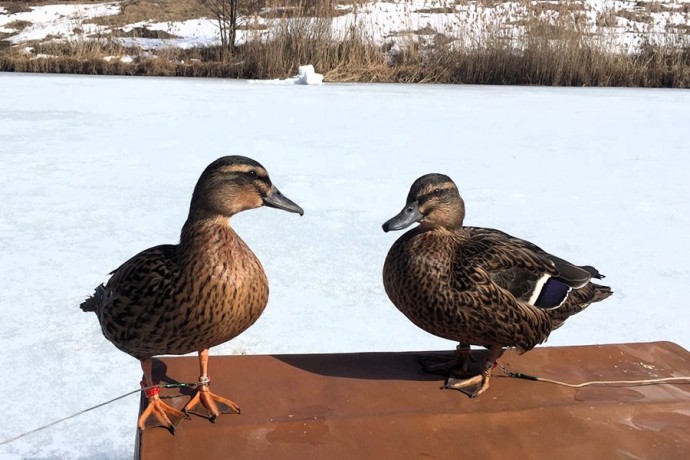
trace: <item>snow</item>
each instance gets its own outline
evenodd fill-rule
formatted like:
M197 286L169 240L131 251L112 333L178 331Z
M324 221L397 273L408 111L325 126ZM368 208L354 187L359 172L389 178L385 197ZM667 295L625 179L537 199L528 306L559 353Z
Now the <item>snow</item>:
M139 47L146 49L164 49L170 47L175 47L183 49L201 48L209 46L213 46L220 45L220 41L217 23L210 19L206 18L197 19L175 22L164 22L160 23L146 22L140 22L128 25L122 28L124 32L129 32L133 29L140 27L145 27L150 30L155 31L165 31L178 38L157 39L145 38L120 38L116 40L124 46Z
M687 230L690 224L686 120L690 119L690 90L393 85L251 85L241 81L162 78L50 76L0 73L0 108L0 157L2 185L0 192L0 313L0 383L10 391L5 401L6 423L0 424L1 441L138 388L140 364L111 345L102 335L95 315L82 313L77 306L109 272L136 252L157 244L176 242L187 213L191 191L204 166L221 155L244 154L264 164L278 188L307 211L303 217L268 208L246 212L233 219L233 225L262 261L272 286L268 310L251 329L233 341L211 350L212 355L452 349L455 344L418 330L389 302L382 287L381 272L385 254L400 232L383 233L381 224L401 210L411 183L422 174L441 171L455 179L467 203L467 224L493 227L530 240L561 257L599 268L616 294L576 316L553 334L547 345L561 345L670 340L690 349L688 299L690 295ZM133 396L0 447L0 454L26 458L132 458L138 399Z
M131 56L127 55L124 56L106 56L102 59L106 61L106 62L119 61L123 63L133 63L135 60L135 58Z
M17 21L25 21L33 23L20 32L10 37L9 40L13 45L33 40L43 40L50 37L55 37L65 39L83 34L95 35L102 32L106 29L87 22L92 18L120 14L120 2L112 2L108 3L88 4L72 4L48 5L36 7L30 7L31 11L0 15L0 32L9 32L13 31L2 26Z
M302 65L298 67L298 74L293 77L295 84L310 85L319 85L323 83L323 75L315 72L314 65Z
M323 84L323 75L315 72L314 65L302 65L298 67L298 74L292 77L285 79L261 80L248 80L248 83L255 84L280 84L295 85L293 84L302 85L319 85Z

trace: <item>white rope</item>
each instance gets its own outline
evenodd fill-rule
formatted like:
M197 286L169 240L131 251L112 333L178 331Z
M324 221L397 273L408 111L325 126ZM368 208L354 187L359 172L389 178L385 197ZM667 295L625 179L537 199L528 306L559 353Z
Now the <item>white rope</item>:
M592 386L599 386L603 387L610 386L638 386L660 384L669 384L673 383L680 384L690 384L690 376L673 377L633 380L608 380L588 381L575 384L552 379L544 378L507 370L504 366L499 364L503 372L510 377L548 383L555 384L572 388L580 388Z

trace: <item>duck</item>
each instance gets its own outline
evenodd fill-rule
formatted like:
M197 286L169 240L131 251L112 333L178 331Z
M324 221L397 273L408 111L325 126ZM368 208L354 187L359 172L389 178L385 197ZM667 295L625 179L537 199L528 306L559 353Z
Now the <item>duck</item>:
M265 168L255 160L241 156L224 156L210 163L201 174L193 191L188 217L182 228L179 243L158 245L136 254L112 272L108 282L100 285L80 306L83 311L96 313L103 334L115 347L140 361L144 379L141 383L149 402L137 421L140 430L156 427L167 428L173 435L179 423L190 414L202 415L214 422L220 414L241 413L235 402L210 392L208 370L209 348L230 341L255 323L266 307L269 293L267 276L258 258L230 225L233 216L243 211L265 206L303 215L303 209L281 193L271 181ZM200 374L195 394L181 412L165 403L159 397L160 388L152 376L152 357L159 355L179 355L198 352Z
M383 284L388 298L414 325L433 335L458 342L456 355L452 360L433 365L423 361L423 370L438 373L446 372L447 378L444 387L459 390L474 398L489 390L491 371L506 348L514 348L522 354L547 340L551 332L562 325L567 318L612 295L611 288L591 281L605 278L598 270L588 265L578 266L549 253L532 243L495 229L465 226L465 203L452 179L445 174L434 173L420 176L411 186L403 210L382 225L384 232L401 230L418 223L395 241L387 254L383 268ZM489 348L488 355L479 372L466 378L454 378L459 374L467 374L470 345Z

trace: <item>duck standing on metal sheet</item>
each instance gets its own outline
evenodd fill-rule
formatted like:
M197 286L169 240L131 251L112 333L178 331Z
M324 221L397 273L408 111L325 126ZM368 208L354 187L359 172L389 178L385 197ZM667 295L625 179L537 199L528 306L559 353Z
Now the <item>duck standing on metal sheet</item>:
M413 182L403 211L382 225L384 231L401 230L417 222L421 224L401 236L391 247L384 264L383 279L386 292L393 304L417 326L432 334L459 342L457 357L450 362L424 367L429 371L467 371L467 353L471 344L489 348L489 355L481 373L466 379L449 378L445 387L458 389L476 398L488 389L492 368L506 347L515 347L521 352L528 351L543 341L570 316L581 311L591 304L607 298L613 293L609 287L591 283L592 278L600 279L604 276L591 266L576 266L544 251L535 245L497 230L462 226L466 208L455 184L447 175L429 173Z
M183 411L209 417L213 422L220 413L239 413L236 403L209 392L208 349L234 338L253 324L263 312L268 300L268 282L260 261L230 226L229 217L245 210L268 206L303 215L303 209L287 198L272 184L266 171L258 162L242 156L227 156L214 161L202 173L193 192L188 219L182 229L179 244L156 246L137 254L115 270L107 283L96 287L95 294L80 305L82 310L95 312L105 337L121 350L140 360L145 380L141 384L150 387L155 385L152 376L152 356L164 354L178 355L198 351L200 366L200 375L197 392ZM185 415L160 400L155 387L147 393L148 405L138 421L139 428L162 426L172 431Z

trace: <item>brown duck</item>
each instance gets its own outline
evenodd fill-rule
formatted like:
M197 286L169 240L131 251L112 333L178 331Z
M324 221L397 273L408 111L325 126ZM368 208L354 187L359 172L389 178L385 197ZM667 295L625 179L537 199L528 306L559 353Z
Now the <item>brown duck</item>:
M463 226L465 207L456 185L449 177L441 174L427 174L413 182L403 211L382 225L384 231L401 230L417 222L421 224L401 236L391 247L384 264L383 279L386 292L395 306L417 326L434 335L459 342L458 357L449 363L425 367L430 371L467 370L466 353L471 345L486 346L490 351L482 372L465 380L450 378L445 385L449 388L460 389L475 398L488 390L492 366L506 347L516 347L519 352L525 352L546 340L551 332L572 315L580 312L590 304L608 298L612 293L609 287L592 283L591 278L604 278L594 267L577 266L544 251L534 244L493 229Z
M107 284L96 287L95 294L80 305L82 310L96 312L103 334L119 349L140 360L145 379L142 385L153 386L151 357L163 354L175 355L198 352L200 364L200 374L197 392L183 411L209 417L213 422L220 413L239 413L239 408L234 402L210 393L208 386L208 349L234 338L253 324L263 312L268 300L268 282L260 262L246 244L231 228L229 218L242 211L266 205L303 215L303 209L287 198L272 184L266 171L258 162L242 156L221 157L209 165L200 176L193 193L188 217L182 229L179 244L152 247L132 257L113 272ZM150 402L137 423L140 429L158 426L166 427L172 431L185 415L161 401L154 388L146 393Z

